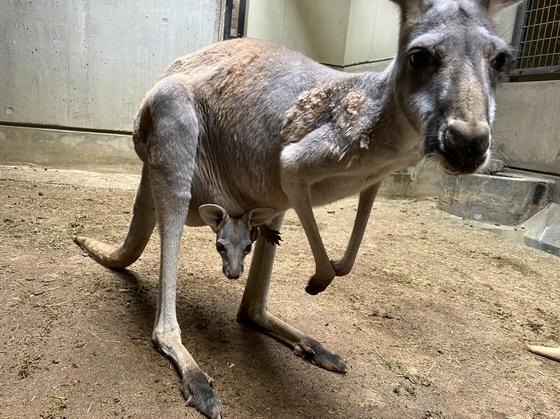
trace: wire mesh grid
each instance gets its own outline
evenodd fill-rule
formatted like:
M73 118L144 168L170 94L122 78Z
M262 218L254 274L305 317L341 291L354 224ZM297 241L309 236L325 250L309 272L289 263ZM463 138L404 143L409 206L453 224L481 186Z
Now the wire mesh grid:
M527 73L545 73L556 72L560 73L560 0L527 0L520 22L522 24L518 48L518 55L516 60L514 73L520 74Z

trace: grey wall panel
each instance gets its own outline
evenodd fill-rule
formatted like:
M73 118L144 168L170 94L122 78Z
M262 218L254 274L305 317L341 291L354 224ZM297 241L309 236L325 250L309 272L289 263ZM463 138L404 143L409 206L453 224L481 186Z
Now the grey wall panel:
M494 131L495 148L498 152L497 158L503 158L506 164L515 167L528 170L532 170L560 175L560 81L544 81L542 82L527 82L505 83L499 88L497 96L497 113Z
M74 0L0 0L0 121L113 130L130 130L135 112L142 97L175 58L217 41L219 37L220 0L124 0L114 1Z
M141 162L135 153L131 136L91 132L22 127L0 126L0 164L15 163L30 163L47 167L65 168L126 173L127 172L140 173Z

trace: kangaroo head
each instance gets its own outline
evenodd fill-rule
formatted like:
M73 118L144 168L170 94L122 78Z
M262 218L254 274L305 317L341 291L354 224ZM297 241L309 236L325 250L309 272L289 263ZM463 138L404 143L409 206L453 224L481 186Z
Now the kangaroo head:
M515 4L519 0L393 0L401 8L401 26L399 40L399 52L395 61L393 86L399 105L410 122L423 137L423 147L425 155L441 164L445 171L456 174L473 172L490 160L491 130L495 115L495 91L497 83L507 70L512 58L509 45L495 34L491 19L502 8Z
M216 249L222 258L223 266L222 270L225 276L230 279L236 279L240 277L244 270L244 259L252 251L252 244L256 239L258 235L258 226L271 220L279 212L271 208L258 208L252 210L240 217L234 218L229 216L225 209L218 205L212 204L206 204L199 207L199 214L202 219L216 234Z

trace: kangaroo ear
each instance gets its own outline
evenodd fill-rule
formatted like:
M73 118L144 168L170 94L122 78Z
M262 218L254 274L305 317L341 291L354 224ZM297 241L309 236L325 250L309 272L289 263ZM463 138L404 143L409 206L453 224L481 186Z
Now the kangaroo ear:
M430 8L433 4L435 0L390 0L399 6L402 12L402 16L407 16L425 11Z
M221 229L227 221L228 221L229 217L225 209L218 205L212 204L206 204L200 206L198 210L200 216L206 225L207 224L215 232Z
M266 223L272 219L276 215L280 212L276 209L270 208L257 208L252 210L247 214L245 216L245 220L248 226L251 227L258 226Z
M521 2L521 0L480 0L482 6L486 8L489 14L492 16L499 12L503 9L512 6Z

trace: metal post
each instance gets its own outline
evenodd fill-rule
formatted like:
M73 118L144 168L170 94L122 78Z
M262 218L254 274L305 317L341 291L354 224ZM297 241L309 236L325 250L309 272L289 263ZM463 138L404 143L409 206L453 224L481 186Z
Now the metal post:
M223 39L226 40L231 39L231 28L232 18L233 4L233 0L226 0L225 8L224 21L224 30Z
M240 0L239 2L238 21L237 36L238 38L242 38L245 34L245 30L246 8L246 0Z

